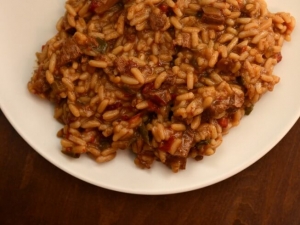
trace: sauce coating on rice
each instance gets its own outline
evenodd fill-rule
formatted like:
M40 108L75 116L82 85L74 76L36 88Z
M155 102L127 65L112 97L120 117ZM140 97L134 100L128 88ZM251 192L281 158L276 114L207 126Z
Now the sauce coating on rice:
M271 91L279 81L279 77L273 74L273 67L282 60L281 49L285 40L289 42L295 25L295 19L288 13L272 13L268 11L266 3L262 0L127 0L121 2L105 0L68 0L65 5L66 12L56 25L58 33L43 46L41 52L36 54L38 66L28 84L29 91L52 102L55 106L54 117L64 125L57 135L61 138L62 152L73 157L88 153L98 162L106 162L112 160L119 150L131 150L135 155L135 164L142 168L150 168L154 160L162 162L176 172L185 168L188 156L197 160L213 154L222 142L222 138L232 127L237 126L244 115L250 114L255 104L265 92Z

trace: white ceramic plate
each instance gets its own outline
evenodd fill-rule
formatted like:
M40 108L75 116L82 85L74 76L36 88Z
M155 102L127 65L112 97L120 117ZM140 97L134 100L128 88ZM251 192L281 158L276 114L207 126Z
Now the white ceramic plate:
M56 33L55 26L56 22L64 12L64 0L44 0L8 1L0 0L0 63L0 106L6 116L17 131L36 151L56 166L76 177L92 184L109 189L123 192L139 194L166 194L183 192L200 188L210 185L225 179L239 172L255 162L264 155L279 142L297 120L300 114L300 78L299 74L300 44L300 30L297 26L292 36L293 41L285 44L283 51L283 60L276 68L275 73L281 77L281 81L272 93L266 94L256 106L250 116L244 118L239 126L233 129L224 139L216 154L199 162L192 160L188 161L186 170L175 174L159 163L155 163L151 170L141 170L134 165L133 156L127 151L120 151L116 159L108 163L99 165L87 157L83 157L75 160L65 156L60 151L60 140L56 137L56 133L61 127L53 118L53 108L49 103L29 94L26 87L27 83L31 76L35 60L35 52L39 51L41 46ZM275 0L267 0L270 10L274 12L283 11L290 12L295 16L297 21L300 22L300 4L298 0L279 1Z

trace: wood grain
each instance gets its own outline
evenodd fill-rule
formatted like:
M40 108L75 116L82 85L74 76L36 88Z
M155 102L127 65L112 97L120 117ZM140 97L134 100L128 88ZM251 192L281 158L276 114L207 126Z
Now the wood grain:
M250 224L295 225L300 224L300 131L300 119L286 136L265 156L253 165L236 175L224 181L202 189L179 194L156 196L148 196L125 194L104 189L91 185L71 176L57 168L43 158L30 147L18 134L0 111L0 224L99 224L103 225L110 224L191 224L246 225Z

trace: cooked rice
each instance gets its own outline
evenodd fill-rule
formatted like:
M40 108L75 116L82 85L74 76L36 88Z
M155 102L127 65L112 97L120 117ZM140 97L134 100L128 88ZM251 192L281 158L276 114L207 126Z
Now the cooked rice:
M68 0L65 5L66 12L56 25L58 33L43 46L41 52L37 53L38 66L28 84L29 91L54 103L55 107L54 117L65 126L57 133L61 140L62 152L73 157L88 153L98 162L106 162L112 160L119 149L128 149L136 153L135 164L142 168L149 168L154 160L160 161L176 172L185 168L188 156L197 160L213 154L222 142L222 138L232 127L237 126L244 115L250 113L255 103L268 91L272 91L281 78L273 74L274 66L282 60L281 51L284 40L290 41L292 32L295 26L295 19L288 12L270 13L264 0L131 0L116 3L111 7L114 2L108 1L103 9L104 0Z

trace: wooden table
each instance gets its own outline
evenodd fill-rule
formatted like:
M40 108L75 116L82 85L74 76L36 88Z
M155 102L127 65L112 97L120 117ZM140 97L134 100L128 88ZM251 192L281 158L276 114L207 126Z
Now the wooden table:
M0 110L0 224L11 224L15 225L22 224L88 224L132 224L136 225L143 224L188 224L219 225L226 224L243 225L250 224L259 225L263 224L300 225L300 119L282 141L265 156L253 165L236 175L226 180L211 186L190 192L178 194L157 196L148 196L125 194L104 189L91 185L71 176L57 168L43 158L23 140L9 123Z

